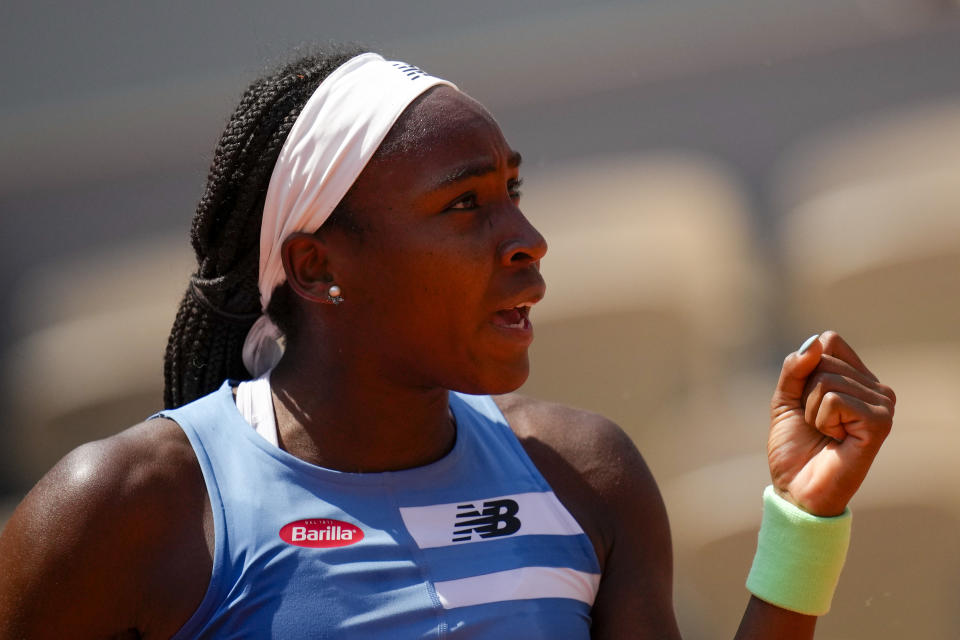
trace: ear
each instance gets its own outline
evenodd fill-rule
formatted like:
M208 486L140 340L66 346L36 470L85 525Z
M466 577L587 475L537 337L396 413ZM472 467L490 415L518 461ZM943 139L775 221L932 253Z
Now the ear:
M316 235L302 232L296 232L285 239L281 248L281 258L287 281L298 296L314 302L328 303L330 300L327 294L330 285L334 280L328 268L327 253L325 245Z

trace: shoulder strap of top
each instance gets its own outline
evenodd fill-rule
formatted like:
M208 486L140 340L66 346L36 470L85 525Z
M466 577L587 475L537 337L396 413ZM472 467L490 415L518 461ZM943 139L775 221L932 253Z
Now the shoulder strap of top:
M251 424L257 433L272 445L278 446L278 433L272 398L272 394L269 379L270 371L256 379L242 382L238 385L236 393L236 404L239 411L246 421Z

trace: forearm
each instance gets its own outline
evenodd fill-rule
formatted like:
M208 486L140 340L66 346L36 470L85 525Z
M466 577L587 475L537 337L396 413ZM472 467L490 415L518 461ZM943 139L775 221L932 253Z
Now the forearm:
M735 636L735 640L807 640L813 638L817 617L801 614L774 606L754 596L750 599L740 625Z

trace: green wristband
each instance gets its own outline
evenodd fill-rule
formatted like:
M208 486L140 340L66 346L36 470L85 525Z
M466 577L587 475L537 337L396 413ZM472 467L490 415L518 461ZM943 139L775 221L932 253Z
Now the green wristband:
M747 589L758 598L782 608L808 615L820 616L827 613L844 563L849 544L851 525L851 514L849 508L837 517L818 517L804 511L776 494L772 486L767 486L763 494L764 508L756 555L746 583Z

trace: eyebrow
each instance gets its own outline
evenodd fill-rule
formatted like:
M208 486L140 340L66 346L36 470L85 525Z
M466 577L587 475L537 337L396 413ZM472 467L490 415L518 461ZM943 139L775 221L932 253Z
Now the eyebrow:
M468 163L454 169L433 183L429 190L435 191L471 177L477 177L491 173L496 171L496 166L491 163L484 162L482 163ZM519 167L522 161L522 155L518 152L513 150L507 159L507 168L515 168Z

